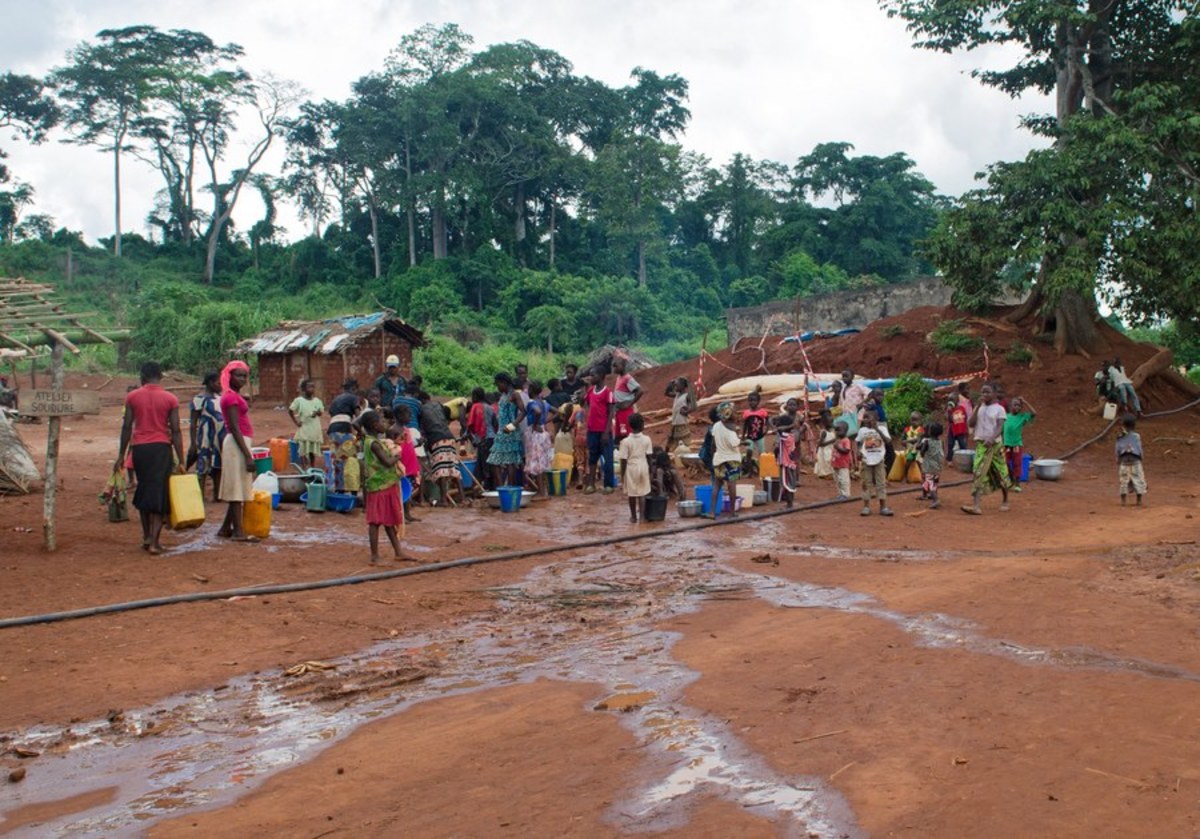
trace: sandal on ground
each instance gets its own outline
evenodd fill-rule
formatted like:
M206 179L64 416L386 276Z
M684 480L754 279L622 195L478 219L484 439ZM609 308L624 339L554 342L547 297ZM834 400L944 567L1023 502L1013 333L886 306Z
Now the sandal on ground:
M861 516L866 517L871 516L871 511L869 507L863 507L860 513Z
M1008 503L1002 503L999 508L1000 512L1008 512L1010 508Z
M960 509L965 513L978 516L982 515L982 511L968 505L963 505Z
M880 515L884 517L891 517L895 514L890 508L885 507L880 510Z
M259 537L251 535L245 535L238 537L230 537L232 541L241 543L254 544L261 542Z

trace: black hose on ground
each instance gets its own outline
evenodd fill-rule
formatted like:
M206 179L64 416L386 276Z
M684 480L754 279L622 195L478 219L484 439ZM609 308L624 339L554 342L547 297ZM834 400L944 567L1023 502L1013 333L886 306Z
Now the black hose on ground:
M379 581L493 562L517 560L562 552L609 546L622 543L682 534L714 527L757 521L849 502L856 500L852 498L819 501L791 508L744 515L733 518L703 521L693 524L589 540L562 545L499 553L357 575L305 582L280 584L166 596L46 614L0 619L0 629L42 624L168 605L227 599L233 597L288 593ZM915 491L914 487L892 493L899 494Z
M43 614L0 619L0 629L15 628L170 605L228 599L233 597L288 593L373 582L488 563L521 559L682 534L714 527L758 521L853 502L858 498L825 500L783 509L751 514L722 520L711 520L692 524L554 546L464 558L443 562L357 575L305 582L241 588L167 596ZM1061 457L1064 461L1101 439L1117 423L1114 419L1100 433ZM1200 404L1200 398L1179 408L1147 415L1143 419L1178 413ZM971 482L966 479L941 485L945 488L961 486ZM917 491L918 487L892 491L890 495L902 495Z

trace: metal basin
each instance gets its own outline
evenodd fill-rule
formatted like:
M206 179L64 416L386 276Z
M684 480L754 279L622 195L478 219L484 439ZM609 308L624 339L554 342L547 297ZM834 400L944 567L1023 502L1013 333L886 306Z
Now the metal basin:
M1040 459L1032 461L1032 465L1036 476L1039 480L1055 481L1060 480L1065 465L1064 461L1056 459Z

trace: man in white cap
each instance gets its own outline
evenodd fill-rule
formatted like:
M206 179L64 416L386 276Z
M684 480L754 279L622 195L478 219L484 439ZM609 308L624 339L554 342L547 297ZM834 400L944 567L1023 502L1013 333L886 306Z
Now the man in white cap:
M399 369L400 361L397 355L393 354L387 357L385 362L386 370L376 381L374 387L380 394L380 404L389 407L393 404L395 397L405 391L407 387L407 382L401 374Z

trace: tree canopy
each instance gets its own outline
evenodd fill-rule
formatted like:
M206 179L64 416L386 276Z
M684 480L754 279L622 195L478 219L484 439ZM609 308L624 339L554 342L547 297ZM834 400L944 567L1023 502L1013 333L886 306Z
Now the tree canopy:
M111 250L128 261L172 268L171 288L198 280L246 301L306 300L314 309L389 306L414 322L471 341L477 334L553 352L579 352L610 342L693 343L720 324L724 307L905 280L930 270L914 244L932 232L945 201L905 154L857 155L849 143L825 142L783 163L736 153L726 162L712 162L684 146L690 116L688 80L668 71L635 66L617 87L579 74L566 56L525 40L479 47L462 27L427 24L402 37L381 66L354 81L342 99L298 101L294 88L243 68L247 58L238 44L218 44L202 32L141 26L106 30L72 49L47 81L63 114L66 141L95 146L112 159L115 221ZM147 165L159 178L145 238L121 229L121 167ZM0 228L9 240L76 241L43 216L35 224L16 221L33 199L28 190L0 208ZM182 311L228 298L163 297L145 272L129 270L131 309L177 298ZM241 230L232 222L234 205L249 191L262 196L264 216ZM287 243L275 211L285 200L297 206L306 228ZM264 153L275 143L286 145L282 172L264 171ZM22 111L23 133L34 140L54 125Z
M1028 117L1027 127L1053 141L1050 147L1032 152L1023 160L989 167L986 185L963 196L931 237L928 255L956 288L958 301L972 305L991 298L1004 285L1033 288L1028 303L1016 317L1039 311L1060 352L1095 352L1104 349L1094 328L1098 295L1134 322L1170 317L1190 322L1200 314L1200 285L1194 256L1200 243L1195 201L1200 181L1200 54L1194 4L1180 0L980 0L946 3L933 0L880 0L889 13L906 19L919 47L943 51L965 50L996 43L1016 45L1024 55L1008 69L976 72L982 82L1015 95L1031 89L1054 94L1055 114Z

